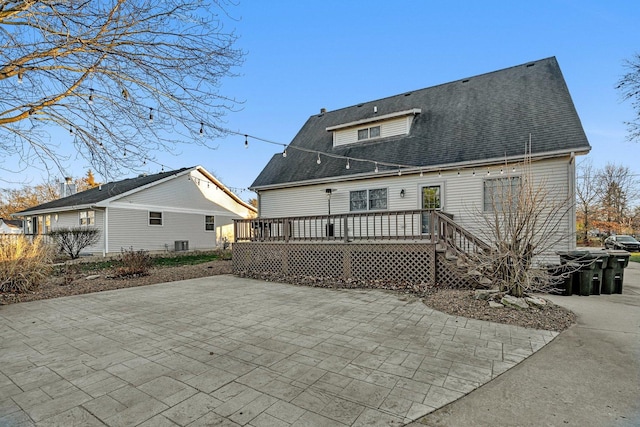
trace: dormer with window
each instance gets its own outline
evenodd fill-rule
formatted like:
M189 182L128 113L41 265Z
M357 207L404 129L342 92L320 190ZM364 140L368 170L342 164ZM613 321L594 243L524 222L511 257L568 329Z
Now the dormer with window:
M336 147L353 143L371 141L382 138L397 136L409 135L414 116L421 113L421 109L417 108L396 112L368 118L325 128L328 131L333 132L333 146ZM374 108L374 114L378 111Z

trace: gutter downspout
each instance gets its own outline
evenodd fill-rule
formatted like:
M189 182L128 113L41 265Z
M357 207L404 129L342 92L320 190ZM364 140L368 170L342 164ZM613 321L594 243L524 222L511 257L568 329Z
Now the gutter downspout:
M575 250L577 245L576 244L577 227L576 214L576 200L575 187L576 183L575 164L575 152L571 152L569 161L568 166L568 188L571 206L570 211L570 217L569 221L570 227L571 232L569 237L570 241L569 240L568 250Z
M103 256L105 256L105 258L109 251L108 241L109 243L108 222L108 207L105 207L103 220L104 222L104 227L103 225L104 233L104 243Z

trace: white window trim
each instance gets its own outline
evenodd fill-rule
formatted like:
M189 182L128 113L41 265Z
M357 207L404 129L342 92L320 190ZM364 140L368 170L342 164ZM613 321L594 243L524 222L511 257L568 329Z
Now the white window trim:
M413 109L396 112L355 121L328 127L327 126L326 131L333 131L362 125L395 118L399 117L412 115L416 115L421 113L421 108L413 108Z
M491 178L486 178L482 180L482 210L483 214L492 214L496 212L492 209L487 210L485 204L486 193L485 195L486 188L486 183L489 181L495 181L517 179L518 181L518 191L522 191L522 179L520 175L510 175L510 176ZM502 209L498 212L502 212L505 210ZM517 204L517 199L516 202ZM502 208L502 204L501 207Z
M163 227L164 225L164 212L162 211L148 211L148 223L147 225L151 227ZM160 215L160 224L152 224L151 221L152 220L151 215L153 213L159 213ZM157 218L152 218L155 219L159 219Z
M362 128L357 129L357 133L356 137L358 142L362 141L373 140L378 139L382 137L381 127L381 125L374 126ZM378 135L376 136L371 137L371 129L375 128L379 129L378 130ZM367 132L367 136L363 138L360 138L360 132L364 130L368 131Z
M204 228L205 232L210 233L215 232L215 223L216 223L215 219L215 215L205 215L204 218L204 222L205 226ZM207 220L208 217L213 218L213 223L208 223ZM209 230L208 228L207 230L207 225L213 225L213 229Z
M78 215L79 225L84 227L95 226L96 219L95 218L95 211L89 209L87 210L83 210L79 211ZM83 219L87 219L85 224L82 223L83 218L81 214L86 213L86 217ZM90 213L92 214L90 218Z
M372 211L376 212L389 211L389 187L377 187L375 188L360 189L350 190L349 193L349 212L368 212ZM375 190L382 190L386 190L386 208L378 208L372 209L370 205L370 191ZM366 209L351 210L351 192L356 192L358 191L366 191Z

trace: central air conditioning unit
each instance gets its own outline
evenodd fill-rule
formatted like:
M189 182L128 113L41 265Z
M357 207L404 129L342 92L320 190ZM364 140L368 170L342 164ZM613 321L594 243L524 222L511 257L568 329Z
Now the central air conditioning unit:
M188 240L175 240L174 243L175 250L176 252L181 251L188 251L189 249L189 244Z

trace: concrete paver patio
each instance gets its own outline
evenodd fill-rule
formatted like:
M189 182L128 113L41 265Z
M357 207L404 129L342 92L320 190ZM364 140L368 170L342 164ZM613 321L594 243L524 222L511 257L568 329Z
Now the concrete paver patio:
M404 425L464 395L517 364L552 340L558 334L451 316L431 309L414 297L374 290L333 290L303 287L224 276L212 277L0 307L0 426L236 426L329 426Z

